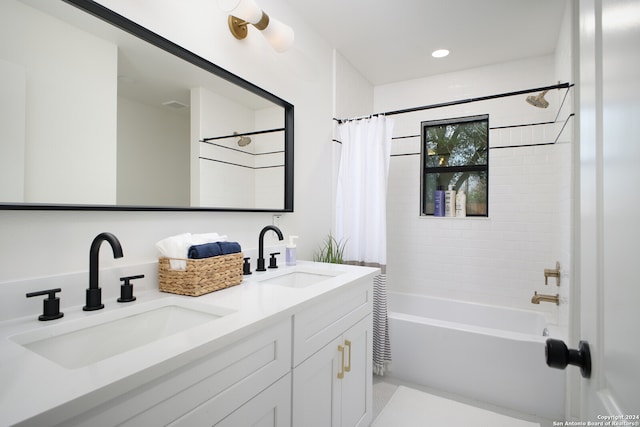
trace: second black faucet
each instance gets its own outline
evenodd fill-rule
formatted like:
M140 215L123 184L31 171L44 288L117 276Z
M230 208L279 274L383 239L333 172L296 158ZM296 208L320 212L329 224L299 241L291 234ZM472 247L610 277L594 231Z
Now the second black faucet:
M278 235L278 239L282 241L284 237L280 229L273 225L269 225L264 227L261 231L259 235L259 251L257 263L257 267L256 271L266 271L265 265L264 252L264 236L268 230L274 231Z

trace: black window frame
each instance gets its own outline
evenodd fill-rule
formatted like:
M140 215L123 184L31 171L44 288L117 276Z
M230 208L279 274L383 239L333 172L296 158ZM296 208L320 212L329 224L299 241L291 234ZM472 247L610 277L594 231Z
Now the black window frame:
M478 172L486 174L486 214L475 214L467 212L467 217L489 217L489 128L489 114L478 115L445 119L421 121L421 143L420 156L421 160L420 169L420 215L433 217L435 213L426 213L426 206L427 200L425 196L426 179L428 174L452 173L465 172ZM428 156L426 142L427 128L435 126L470 123L471 122L481 122L486 121L486 164L482 165L439 166L435 167L427 165L426 157Z

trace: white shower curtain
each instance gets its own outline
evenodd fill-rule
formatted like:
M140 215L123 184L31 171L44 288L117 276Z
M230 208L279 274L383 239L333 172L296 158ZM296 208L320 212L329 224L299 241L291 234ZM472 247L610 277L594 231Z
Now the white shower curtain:
M381 267L382 274L374 278L374 299L373 368L375 374L382 375L391 359L388 330L387 313L386 273L386 200L393 120L383 116L348 121L339 125L339 136L342 146L338 178L336 205L336 241L345 243L344 260L348 263Z

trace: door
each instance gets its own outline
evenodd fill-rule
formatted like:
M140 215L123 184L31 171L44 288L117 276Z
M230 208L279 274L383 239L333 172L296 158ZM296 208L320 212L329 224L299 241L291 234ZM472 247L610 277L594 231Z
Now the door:
M640 100L640 56L637 45L640 40L640 0L582 0L576 3L579 13L580 67L579 89L580 97L580 197L579 219L580 229L576 243L576 253L579 259L580 331L577 337L590 342L593 366L591 379L581 379L581 421L601 421L604 415L640 415L640 341L638 333L640 326L640 281L638 277L638 245L640 241Z

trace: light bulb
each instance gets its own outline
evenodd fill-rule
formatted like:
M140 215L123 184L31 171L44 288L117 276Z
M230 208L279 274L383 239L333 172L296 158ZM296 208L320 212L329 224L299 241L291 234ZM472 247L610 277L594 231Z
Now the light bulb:
M294 39L294 32L292 28L276 19L270 18L268 26L262 31L262 35L266 38L270 45L278 52L283 52L287 50L292 46Z
M218 3L221 10L243 20L253 24L259 22L262 16L262 11L258 5L252 0L219 0Z
M439 49L432 52L432 56L435 58L441 58L445 57L449 55L450 51L446 49Z

